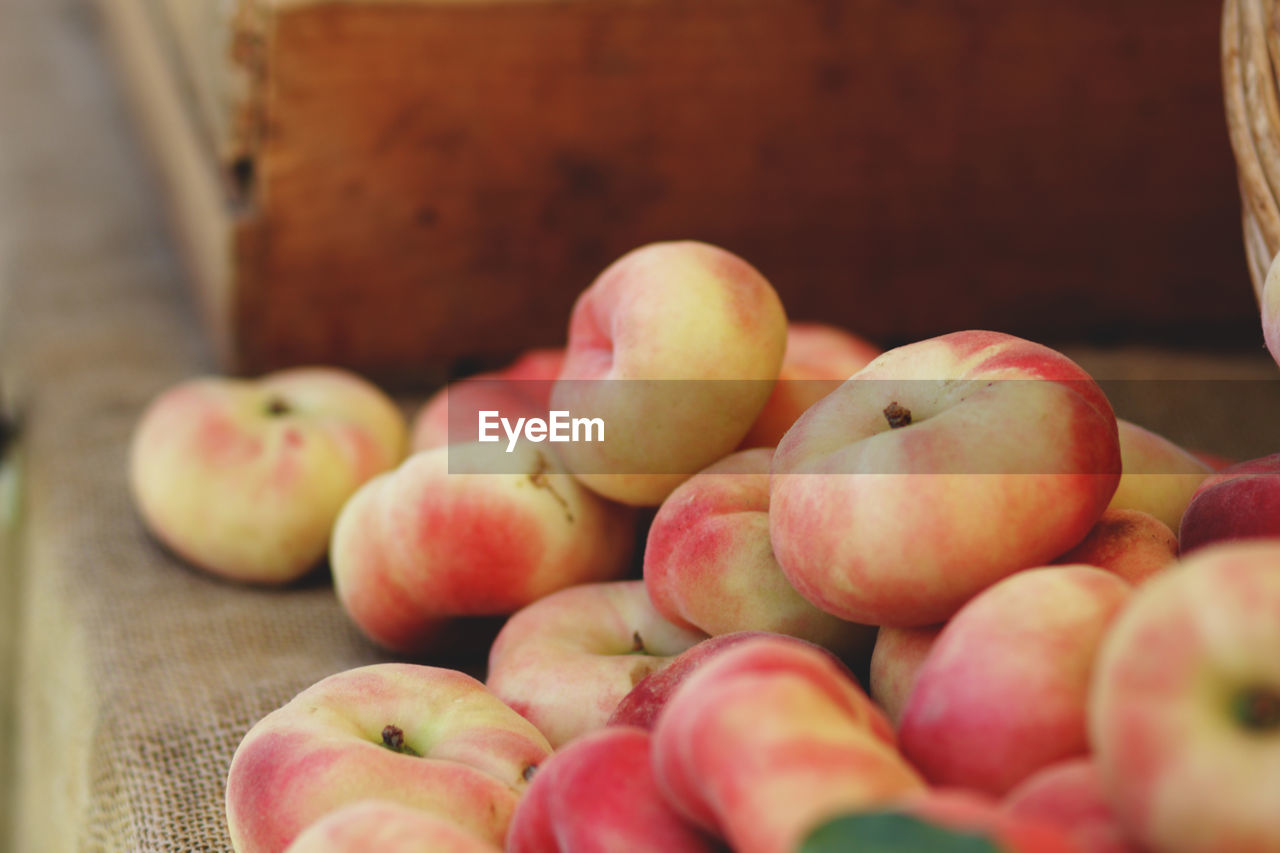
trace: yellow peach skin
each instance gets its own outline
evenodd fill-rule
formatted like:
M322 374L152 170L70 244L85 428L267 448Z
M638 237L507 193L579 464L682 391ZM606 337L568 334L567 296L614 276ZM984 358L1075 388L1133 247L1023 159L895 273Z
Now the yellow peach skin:
M1208 464L1166 438L1124 419L1117 419L1123 472L1120 482L1108 508L1140 510L1154 516L1174 531L1178 530L1182 516L1198 487L1212 471Z
M303 831L287 849L287 853L500 853L502 848L466 831L451 821L434 814L388 801L364 800L341 808L327 815Z
M878 631L870 662L869 677L869 693L895 726L899 723L920 668L942 629L942 625L911 628L884 627Z

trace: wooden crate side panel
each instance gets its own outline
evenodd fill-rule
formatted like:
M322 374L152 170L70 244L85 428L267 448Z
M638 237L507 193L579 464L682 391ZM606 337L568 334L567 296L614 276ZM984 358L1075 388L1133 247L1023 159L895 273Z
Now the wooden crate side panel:
M324 4L284 8L276 17L267 60L264 139L257 165L262 216L237 318L248 363L267 366L318 356L376 371L562 340L571 300L607 262L642 242L683 236L711 240L741 253L774 279L792 316L836 320L886 343L976 325L1040 336L1076 338L1116 329L1141 336L1234 328L1255 311L1243 289L1235 190L1217 73L1216 11L1199 2L900 3L887 0L633 0L521 3Z

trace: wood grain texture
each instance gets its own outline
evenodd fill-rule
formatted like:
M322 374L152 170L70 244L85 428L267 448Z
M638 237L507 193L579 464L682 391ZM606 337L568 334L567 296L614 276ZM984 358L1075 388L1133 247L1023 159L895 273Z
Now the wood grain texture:
M236 368L254 371L300 361L331 361L411 383L425 367L560 342L574 296L613 258L647 241L691 236L741 253L775 282L792 316L837 321L886 344L965 327L990 327L1048 339L1236 340L1257 325L1241 248L1239 202L1223 114L1217 8L1198 0L897 2L893 0L560 0L365 2L240 2L256 47L251 142L244 150L248 212L236 230L231 323L237 331Z

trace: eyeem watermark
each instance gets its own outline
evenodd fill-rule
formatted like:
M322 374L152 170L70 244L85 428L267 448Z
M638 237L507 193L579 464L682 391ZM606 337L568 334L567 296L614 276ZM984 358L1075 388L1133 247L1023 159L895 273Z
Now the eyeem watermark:
M604 442L604 422L602 418L572 417L569 411L553 410L548 413L548 419L519 417L514 424L495 410L483 410L478 413L478 441L492 443L502 441L498 432L499 426L507 438L506 453L512 453L521 437L531 442Z

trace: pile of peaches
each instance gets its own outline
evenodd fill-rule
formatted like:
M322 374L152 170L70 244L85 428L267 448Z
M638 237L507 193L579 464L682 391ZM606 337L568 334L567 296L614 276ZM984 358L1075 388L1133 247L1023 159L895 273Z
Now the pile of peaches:
M742 258L703 243L650 244L617 260L576 301L564 349L533 351L506 368L445 387L410 420L374 385L336 368L297 368L253 380L209 376L162 393L141 417L130 452L130 480L139 514L157 540L186 562L235 582L286 585L328 559L338 600L369 640L412 661L448 657L449 627L477 617L509 616L489 650L486 681L443 667L390 662L332 674L252 726L236 751L225 788L228 825L237 851L740 851L744 853L921 850L1191 853L1280 851L1280 537L1280 455L1223 467L1115 415L1103 391L1076 363L1050 348L1002 333L965 330L883 352L840 328L789 323L772 285ZM552 411L599 422L597 436L553 442L544 426ZM485 417L544 427L483 441Z

